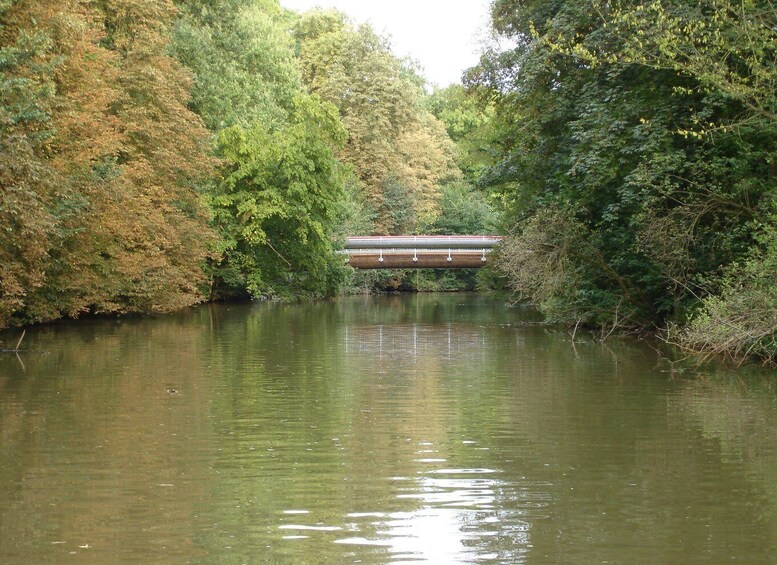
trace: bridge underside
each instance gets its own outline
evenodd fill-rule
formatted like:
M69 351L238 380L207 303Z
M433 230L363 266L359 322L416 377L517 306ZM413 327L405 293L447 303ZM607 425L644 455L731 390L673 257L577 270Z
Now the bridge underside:
M451 252L447 250L416 252L412 250L394 250L390 252L376 250L349 255L349 264L356 269L401 269L442 268L448 269L467 268L480 268L488 264L488 255L482 251L455 251Z

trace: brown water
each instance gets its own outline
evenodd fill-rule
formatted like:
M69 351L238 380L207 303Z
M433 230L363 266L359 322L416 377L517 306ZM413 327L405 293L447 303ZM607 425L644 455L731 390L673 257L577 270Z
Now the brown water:
M775 373L718 369L681 371L640 341L601 342L585 335L573 345L568 334L538 325L530 310L506 308L500 298L465 295L422 295L347 299L314 305L262 304L202 307L171 317L57 324L28 331L21 355L0 354L0 563L548 563L774 563L777 558L777 401ZM0 335L8 346L19 333Z

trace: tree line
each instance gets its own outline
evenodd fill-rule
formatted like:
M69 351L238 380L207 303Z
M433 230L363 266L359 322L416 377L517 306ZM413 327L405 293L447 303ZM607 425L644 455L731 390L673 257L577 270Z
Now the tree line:
M350 234L506 232L509 236L496 261L506 284L556 323L599 328L603 333L659 331L670 341L697 351L777 362L777 65L777 13L770 0L660 0L598 3L587 0L495 0L492 5L493 44L458 85L429 93L416 63L393 55L388 39L334 11L290 12L271 0L0 0L0 328L92 313L162 312L207 300L238 297L329 296L357 286L444 289L478 285L473 275L377 273L355 275L336 254L339 240Z
M389 42L366 25L356 26L343 13L317 10L304 15L282 9L275 0L1 0L0 5L0 311L0 327L40 322L89 313L165 312L206 300L237 297L331 296L354 281L335 249L344 235L360 233L410 233L433 230L452 194L456 204L478 197L460 171L457 149L442 123L427 107L424 83L415 64L392 55Z

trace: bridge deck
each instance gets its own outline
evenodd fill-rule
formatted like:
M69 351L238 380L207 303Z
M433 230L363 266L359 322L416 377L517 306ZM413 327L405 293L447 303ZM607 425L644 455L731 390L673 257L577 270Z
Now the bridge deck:
M503 238L496 236L362 236L348 238L343 252L349 256L349 265L358 269L435 268L455 269L460 268L479 268L486 265L491 251Z
M465 268L480 268L486 265L488 261L488 254L476 251L452 251L420 252L415 253L411 250L390 250L382 252L375 250L371 250L367 252L349 255L349 264L353 267L359 269L386 269L409 268L444 268L448 269Z

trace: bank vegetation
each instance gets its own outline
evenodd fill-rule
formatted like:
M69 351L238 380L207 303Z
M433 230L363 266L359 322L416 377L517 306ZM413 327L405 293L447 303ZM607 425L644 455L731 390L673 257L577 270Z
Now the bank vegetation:
M656 331L683 348L742 360L755 358L774 365L777 358L777 10L771 1L685 0L622 2L496 0L493 4L494 46L468 74L466 83L494 108L497 162L482 174L480 184L505 204L505 228L512 236L502 251L502 265L515 292L538 305L550 319L573 326L583 324L607 330Z
M461 85L431 89L415 62L393 55L389 39L335 11L291 12L270 0L0 0L0 328L83 315L170 311L203 301L244 297L322 297L359 289L394 288L450 290L506 282L518 296L537 305L551 322L612 332L657 332L681 347L711 355L777 363L777 13L771 1L689 0L622 2L495 0L492 4L493 41ZM346 234L487 233L496 231L510 235L499 255L500 273L354 273L336 252Z

